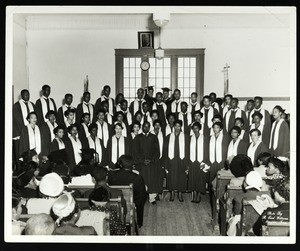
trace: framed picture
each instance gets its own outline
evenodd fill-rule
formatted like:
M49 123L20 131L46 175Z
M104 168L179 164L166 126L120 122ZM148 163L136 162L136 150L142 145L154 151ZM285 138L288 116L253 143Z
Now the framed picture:
M154 48L154 32L152 31L148 32L138 32L138 39L139 49L144 48Z

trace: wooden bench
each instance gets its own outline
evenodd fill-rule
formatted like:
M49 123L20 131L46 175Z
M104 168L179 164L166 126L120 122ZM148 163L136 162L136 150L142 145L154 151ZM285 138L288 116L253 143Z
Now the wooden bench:
M240 231L238 231L240 235L244 236L251 230L255 223L259 220L260 216L257 212L249 202L249 200L243 199L242 202L242 212L240 225L241 227Z
M267 221L265 225L262 225L262 236L289 236L290 228L290 223L288 222L269 221L268 221Z

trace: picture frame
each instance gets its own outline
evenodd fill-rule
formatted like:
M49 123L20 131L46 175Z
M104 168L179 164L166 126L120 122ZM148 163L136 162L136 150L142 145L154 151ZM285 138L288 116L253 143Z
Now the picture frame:
M152 31L146 31L144 32L138 32L138 48L141 49L145 48L152 49L154 48L154 32Z

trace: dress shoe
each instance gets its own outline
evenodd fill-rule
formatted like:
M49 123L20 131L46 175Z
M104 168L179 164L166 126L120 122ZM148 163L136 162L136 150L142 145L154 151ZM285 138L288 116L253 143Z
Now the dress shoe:
M196 197L195 199L196 195L194 191L192 193L192 198L191 202L193 202L194 204Z
M197 192L196 197L195 203L200 203L201 199L201 193L199 192Z
M157 204L156 201L151 202L152 205L156 205Z
M172 191L170 197L170 201L174 201L174 191Z
M181 203L182 202L184 201L182 195L182 193L180 191L178 194L178 199Z

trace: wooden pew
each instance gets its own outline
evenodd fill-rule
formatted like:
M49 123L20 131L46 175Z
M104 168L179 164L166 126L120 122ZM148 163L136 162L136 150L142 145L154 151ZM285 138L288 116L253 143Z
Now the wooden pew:
M267 220L266 225L262 225L262 236L289 236L290 228L290 223L288 222L269 221L268 221Z
M236 231L241 235L243 236L247 235L248 231L253 227L255 223L259 220L260 216L249 202L248 200L244 199L242 201L242 210L241 221L240 223L241 227L240 231Z

